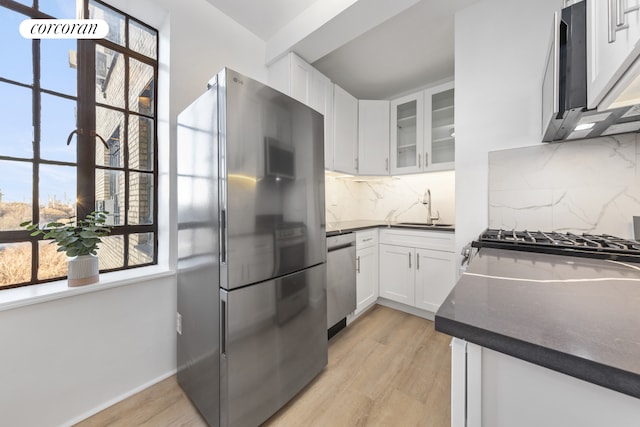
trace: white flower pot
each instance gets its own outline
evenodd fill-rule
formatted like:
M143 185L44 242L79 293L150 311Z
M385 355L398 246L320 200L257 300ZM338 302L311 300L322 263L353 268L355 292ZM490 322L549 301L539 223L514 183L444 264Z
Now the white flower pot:
M68 286L73 287L86 285L98 282L99 280L99 262L98 257L91 255L82 255L70 258L69 257L68 266Z

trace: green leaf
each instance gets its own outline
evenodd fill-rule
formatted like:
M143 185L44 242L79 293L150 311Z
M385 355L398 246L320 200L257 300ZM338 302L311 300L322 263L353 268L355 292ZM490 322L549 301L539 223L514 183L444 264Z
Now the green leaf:
M97 246L101 241L101 237L109 235L113 227L109 225L105 225L108 212L101 212L95 211L90 213L83 219L79 219L75 216L68 217L66 221L52 221L42 228L37 224L28 221L21 223L21 227L24 227L31 232L31 236L43 235L42 239L47 240L51 240L58 245L58 252L66 252L67 256L71 257L79 255L92 254L96 254Z

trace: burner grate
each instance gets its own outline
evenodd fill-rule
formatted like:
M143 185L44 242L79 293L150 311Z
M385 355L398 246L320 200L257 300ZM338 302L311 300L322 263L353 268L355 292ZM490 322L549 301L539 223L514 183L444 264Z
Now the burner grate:
M543 253L574 255L606 259L623 259L635 262L640 262L640 242L633 240L625 239L605 234L599 235L585 233L580 235L569 232L565 233L522 230L524 231L497 229L487 229L473 245L478 248L485 247L531 251Z

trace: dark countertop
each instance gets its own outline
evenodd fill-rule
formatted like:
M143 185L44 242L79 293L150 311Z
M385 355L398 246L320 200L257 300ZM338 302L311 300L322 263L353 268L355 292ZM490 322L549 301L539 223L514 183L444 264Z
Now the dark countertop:
M442 332L477 344L640 399L640 264L581 258L575 257L483 248L479 252L436 314L435 329Z
M371 228L381 228L385 227L392 228L406 228L418 230L443 231L454 232L456 228L452 225L448 226L433 226L402 223L389 223L384 221L368 220L350 220L352 221L327 222L326 227L326 231L327 237Z

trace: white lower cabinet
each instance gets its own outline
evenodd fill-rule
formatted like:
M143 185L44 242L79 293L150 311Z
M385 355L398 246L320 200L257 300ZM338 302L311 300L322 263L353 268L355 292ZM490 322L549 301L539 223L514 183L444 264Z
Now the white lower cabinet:
M357 316L375 303L378 298L378 229L356 232L356 295L357 305L353 316Z
M456 259L453 233L447 232L397 229L385 229L380 231L380 245L379 256L380 278L379 283L380 297L413 307L435 313L455 284Z
M380 244L380 297L405 304L413 306L415 302L415 275L413 266L411 261L415 256L415 249L402 246Z
M640 418L640 406L638 399L502 353L454 337L451 346L451 427L508 427L571 426L590 427L613 426L637 426Z
M451 290L455 281L456 259L455 253L424 249L416 249L416 263L415 306L435 313L446 298Z

